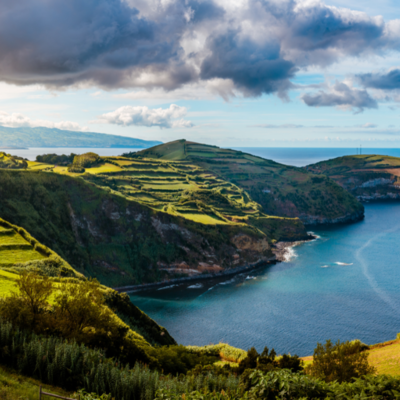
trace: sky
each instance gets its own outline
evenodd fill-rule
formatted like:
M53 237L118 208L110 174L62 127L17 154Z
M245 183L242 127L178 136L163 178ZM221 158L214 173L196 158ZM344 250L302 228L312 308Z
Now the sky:
M194 141L228 147L373 147L400 148L400 7L392 0L325 0L67 0L0 0L0 125L14 127L44 126L70 130L98 132L166 142L183 138Z

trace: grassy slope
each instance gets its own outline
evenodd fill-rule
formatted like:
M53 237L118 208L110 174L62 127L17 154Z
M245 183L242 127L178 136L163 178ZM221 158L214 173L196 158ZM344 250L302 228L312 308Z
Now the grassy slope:
M66 276L83 279L83 275L74 270L71 266L50 249L44 246L31 236L24 229L11 224L0 218L0 297L4 297L9 295L17 290L16 283L19 277L18 274L21 270L34 267L38 268L42 274L55 276L57 274L52 274L53 270L49 268L48 264L42 264L41 261L46 260L57 260L57 269ZM130 302L129 297L125 294L120 294L110 289L104 287L104 291L107 299L107 304L134 332L140 345L146 345L153 344L162 345L175 344L174 340L165 329L161 327L134 305ZM19 242L24 241L26 248L23 247L15 248L14 251L18 258L28 261L24 263L11 263L5 260L1 246L1 242L4 238L17 240ZM30 247L37 249L37 251L28 249ZM23 255L28 252L28 256ZM57 281L55 285L57 288Z
M74 394L53 386L42 384L41 382L34 379L23 376L13 371L0 366L0 399L5 400L38 400L39 396L39 385L42 385L42 390L57 395L71 398Z
M368 351L368 360L371 365L376 368L378 374L386 374L396 376L400 376L400 339L391 341L380 343L370 346L370 348ZM306 365L312 363L312 356L302 357L302 359Z
M331 180L324 177L319 177L300 168L282 165L272 161L241 152L181 140L153 147L130 155L134 158L144 159L177 160L189 162L213 173L217 176L229 181L249 193L252 199L261 204L265 213L271 215L302 218L305 222L310 222L309 216L315 216L314 220L330 222L332 220L350 215L361 217L363 213L363 206L352 196Z
M341 157L313 164L306 167L307 170L317 174L323 174L329 177L356 196L369 195L376 193L381 194L385 194L389 192L395 193L399 193L400 185L400 158L388 156L374 155L355 155ZM375 185L368 187L360 187L364 184L375 179L384 179L383 184Z
M258 211L251 208L256 205L243 198L249 204L248 215L240 200L241 190L232 186L222 197L228 201L231 190L235 196L225 208L226 217L219 212L218 205L221 196L216 193L215 207L207 204L201 198L179 203L176 198L182 191L161 191L156 193L165 203L157 206L152 191L136 190L134 180L138 178L147 184L152 184L139 175L146 171L140 168L136 171L123 168L121 177L112 173L95 175L87 174L83 178L96 184L88 182L78 177L39 171L0 171L0 217L24 227L42 243L53 249L76 269L88 276L97 277L102 283L112 286L118 286L160 280L165 272L158 270L158 263L169 264L186 262L190 267L197 267L201 261L227 267L234 266L237 247L231 240L239 234L245 235L256 243L264 238L279 239L283 233L292 235L295 239L304 237L304 229L298 220L287 220L288 228L281 220L274 218L255 218L253 213ZM259 248L248 247L240 253L240 262L254 262L268 250L264 245ZM205 224L195 222L184 215L185 210L188 214L206 215L218 221L228 221L227 223ZM178 207L175 211L163 210L168 196ZM161 167L157 173L163 180L165 174L171 174L168 168ZM244 221L230 221L228 211ZM126 179L130 186L124 188ZM134 195L144 196L139 200ZM181 173L173 172L181 178ZM193 180L195 186L199 183Z
M20 267L24 268L44 265L51 267L59 268L61 274L61 267L63 270L63 276L78 277L82 277L82 275L76 272L68 263L63 260L53 251L40 243L30 235L27 231L20 227L11 224L0 218L0 267Z

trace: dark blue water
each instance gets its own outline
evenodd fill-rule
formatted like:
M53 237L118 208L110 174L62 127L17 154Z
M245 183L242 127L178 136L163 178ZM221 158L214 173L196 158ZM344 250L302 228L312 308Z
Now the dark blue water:
M259 147L255 148L251 147L237 148L236 149L284 164L297 166L299 167L325 160L343 156L357 154L357 148L287 148ZM81 154L87 152L94 152L102 156L106 156L119 155L123 153L137 151L142 149L129 149L125 148L121 149L115 148L31 148L29 149L24 149L4 150L9 153L35 161L37 155L47 154L52 153L61 155L70 153ZM363 154L379 154L400 157L400 149L367 148L362 150Z
M312 354L317 342L329 339L351 340L357 338L369 344L394 339L400 327L400 203L379 203L366 205L366 217L364 221L349 225L316 229L319 239L300 245L294 249L295 255L290 262L277 264L252 273L253 280L244 275L236 277L232 281L212 282L199 289L187 289L187 285L132 296L132 301L168 330L182 344L203 345L223 341L244 349L254 346L260 351L266 346L274 347L276 351L296 353L301 356Z

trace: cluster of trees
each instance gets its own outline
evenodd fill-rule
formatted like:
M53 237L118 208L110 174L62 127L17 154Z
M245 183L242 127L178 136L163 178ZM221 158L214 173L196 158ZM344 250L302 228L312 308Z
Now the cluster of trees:
M58 155L53 153L51 154L38 155L35 160L38 162L49 164L58 165L67 165L72 164L76 155L76 154L72 153L68 156L69 155Z
M68 169L69 172L81 173L85 172L85 168L89 168L94 166L100 163L101 159L98 154L91 152L89 152L84 154L78 155L76 155L73 160L73 163Z
M46 276L41 276L35 273L22 272L17 283L18 291L7 297L0 300L0 317L4 320L10 322L15 327L39 334L52 335L75 341L89 346L103 349L108 357L117 357L126 362L138 361L156 365L156 360L150 352L151 346L118 317L105 303L105 292L96 280L88 280L82 281L72 278L65 278L56 283Z

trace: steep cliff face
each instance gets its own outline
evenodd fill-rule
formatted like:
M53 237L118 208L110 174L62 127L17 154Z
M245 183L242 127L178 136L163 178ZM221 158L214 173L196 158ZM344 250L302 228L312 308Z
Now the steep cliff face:
M323 174L328 176L361 201L382 200L395 200L400 199L400 158L377 155L356 155L352 156L341 157L307 166L307 170L317 174Z
M304 169L288 166L238 151L226 149L181 140L162 145L136 153L131 153L131 157L141 159L186 160L236 185L247 192L252 200L260 204L263 212L269 215L298 218L305 224L314 225L314 224L347 222L362 219L364 214L364 208L354 197L331 179L317 175Z
M248 263L270 256L266 242L280 239L289 231L293 240L304 238L306 234L299 220L281 220L266 218L257 219L255 225L237 224L205 225L147 207L134 201L129 200L107 188L102 188L79 179L50 173L38 172L0 171L0 217L25 228L43 243L57 252L75 268L86 275L95 277L108 286L117 286L162 280L175 270L166 271L172 266L184 263L195 273L201 273L205 264L229 268L237 265L237 253L240 252L240 263ZM233 238L239 235L246 235L254 245L247 248L238 248ZM290 228L285 230L285 223Z

